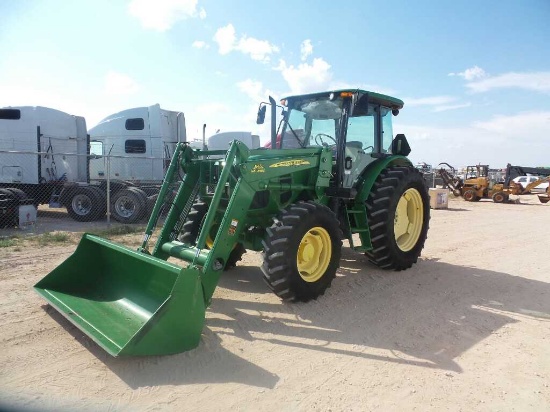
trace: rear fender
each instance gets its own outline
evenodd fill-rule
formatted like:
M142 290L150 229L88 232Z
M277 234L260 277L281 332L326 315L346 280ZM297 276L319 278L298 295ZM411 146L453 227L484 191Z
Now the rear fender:
M386 168L393 165L408 166L412 165L408 158L404 156L395 155L379 159L369 165L362 174L357 187L357 195L353 204L349 210L353 210L360 213L354 214L355 218L355 226L366 230L359 233L363 250L372 250L372 246L370 234L368 227L367 211L365 203L369 195L376 180L382 171ZM351 230L347 232L351 234Z
M380 159L372 163L364 170L357 186L358 192L355 203L364 203L367 199L377 178L384 169L390 166L396 165L403 166L412 166L412 164L408 158L404 156L392 156Z

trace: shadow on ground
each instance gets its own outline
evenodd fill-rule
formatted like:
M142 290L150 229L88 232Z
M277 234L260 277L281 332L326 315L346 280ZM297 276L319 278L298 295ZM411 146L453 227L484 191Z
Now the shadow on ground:
M338 277L324 296L309 303L286 303L276 300L263 282L260 269L256 267L237 267L222 276L219 289L208 312L201 343L197 349L179 355L132 358L112 358L54 310L47 311L84 346L132 388L147 386L203 383L236 382L258 387L273 388L279 377L225 348L220 338L225 335L251 342L259 341L281 347L298 348L359 358L458 372L462 372L461 366L455 361L457 357L506 325L520 321L523 316L550 322L550 284L509 274L450 264L434 260L422 260L410 270L399 272L385 272L369 264L364 256L344 248ZM227 294L243 298L228 299ZM262 298L263 293L271 298Z

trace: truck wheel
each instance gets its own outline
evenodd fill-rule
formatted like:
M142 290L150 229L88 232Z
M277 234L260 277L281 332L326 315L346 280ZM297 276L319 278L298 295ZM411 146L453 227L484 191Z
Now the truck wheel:
M144 192L134 187L131 187L117 191L114 195L111 202L111 211L113 218L119 222L128 224L137 222L145 215L147 207L146 206L146 196Z
M142 211L138 220L144 219L144 218L149 216L150 212L148 208L148 196L146 192L140 188L136 187L129 187L128 189L132 191L138 195L143 205ZM152 207L151 210L152 212Z
M413 167L390 166L381 172L377 178L366 202L367 218L373 250L365 253L371 262L383 269L400 271L409 268L416 262L424 246L429 225L430 211L428 192L425 188L421 174Z
M473 202L477 200L478 198L474 190L466 190L463 195L464 200L465 200L469 202Z
M268 230L264 243L262 271L266 282L276 295L285 300L305 302L324 294L334 278L340 261L342 242L342 233L339 222L336 216L328 207L312 202L305 202L301 201L288 207L282 211L281 215Z
M28 197L26 193L22 190L17 188L7 188L7 190L11 192L20 200L24 200L28 199Z
M493 194L492 199L495 203L503 203L509 200L509 196L503 192L497 192Z
M82 186L74 189L66 205L67 211L68 213L75 221L86 222L97 220L105 214L104 207L104 201L96 189L88 186Z
M208 204L198 200L193 205L182 228L181 234L179 237L179 241L186 244L194 246L196 242L199 232L208 211ZM228 270L236 266L238 261L242 260L242 255L247 251L241 243L236 243L226 263L224 270ZM212 238L208 235L206 242L206 247L211 248L213 244Z

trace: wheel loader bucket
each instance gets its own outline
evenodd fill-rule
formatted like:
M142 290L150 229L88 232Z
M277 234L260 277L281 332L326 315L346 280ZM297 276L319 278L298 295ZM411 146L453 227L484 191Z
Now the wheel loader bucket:
M542 203L548 203L550 200L550 195L538 195L539 201Z
M199 343L205 318L205 304L198 268L182 268L152 256L126 248L90 234L84 234L74 254L35 285L35 290L65 317L110 354L114 356L141 355L161 355L179 353L196 347Z

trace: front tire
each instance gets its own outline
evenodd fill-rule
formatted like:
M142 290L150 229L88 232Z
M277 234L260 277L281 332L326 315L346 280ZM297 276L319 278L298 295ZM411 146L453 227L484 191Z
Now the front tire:
M208 210L208 204L198 199L193 205L182 228L181 234L178 240L184 243L192 246L196 245L197 239ZM228 270L236 266L238 261L242 260L242 255L247 251L241 243L236 243L227 260L224 270ZM213 240L209 235L206 242L206 248L211 248L213 245Z
M427 237L430 215L429 197L421 174L414 167L390 166L381 172L377 178L366 202L367 218L373 250L365 253L371 262L383 269L399 271L410 268L417 260L420 255Z
M492 198L493 202L498 203L502 203L507 202L509 198L508 195L503 192L497 192L493 194Z
M466 190L463 195L464 200L470 202L478 201L479 199L474 190L470 189L468 190Z
M277 296L284 300L305 302L324 294L334 278L340 261L342 242L342 234L339 221L334 213L326 206L312 202L301 202L291 205L284 209L280 216L268 230L264 243L262 271L264 275L264 280Z

